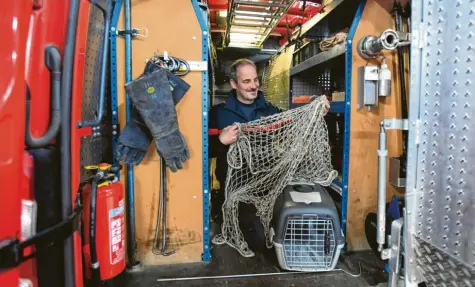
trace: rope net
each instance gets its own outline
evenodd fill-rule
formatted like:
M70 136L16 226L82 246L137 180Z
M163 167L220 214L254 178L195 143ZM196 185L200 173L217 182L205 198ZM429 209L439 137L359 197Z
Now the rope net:
M323 96L314 98L308 105L243 124L239 124L239 136L238 141L230 146L227 156L228 170L225 189L226 193L225 200L222 208L223 214L223 222L220 233L213 238L213 243L218 245L226 243L237 250L243 257L251 257L255 255L245 241L239 226L238 213L239 203L246 203L254 205L265 230L266 243L268 248L273 247L269 236L270 224L273 214L274 203L285 187L292 182L300 182L315 183L328 187L338 174L331 166L331 157L326 124L323 115L327 99Z

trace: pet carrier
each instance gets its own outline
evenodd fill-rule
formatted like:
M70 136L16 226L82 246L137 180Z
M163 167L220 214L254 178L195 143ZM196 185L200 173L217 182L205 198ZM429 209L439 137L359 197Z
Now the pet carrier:
M307 184L293 184L287 186L276 201L274 208L274 213L271 230L272 239L276 252L280 267L285 270L304 271L328 271L334 269L345 241L340 226L338 213L335 204L326 190L319 185Z

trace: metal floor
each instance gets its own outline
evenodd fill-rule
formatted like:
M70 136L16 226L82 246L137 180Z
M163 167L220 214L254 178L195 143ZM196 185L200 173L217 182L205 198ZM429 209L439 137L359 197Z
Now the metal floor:
M126 274L125 286L174 286L266 286L332 286L343 287L376 286L383 282L387 282L387 273L383 272L384 264L370 251L342 254L337 269L343 269L353 274L359 274L361 265L361 275L357 277L351 276L342 271L337 271L318 273L310 273L282 272L278 266L272 249L270 253L265 255L257 253L255 257L245 258L229 246L216 246L211 250L212 258L210 263L198 263L163 266L146 267L140 272ZM244 274L265 274L271 272L275 275L238 277ZM198 277L209 277L211 276L220 278L208 278L196 279ZM183 280L183 279L192 277L196 278ZM182 278L177 280L174 278Z

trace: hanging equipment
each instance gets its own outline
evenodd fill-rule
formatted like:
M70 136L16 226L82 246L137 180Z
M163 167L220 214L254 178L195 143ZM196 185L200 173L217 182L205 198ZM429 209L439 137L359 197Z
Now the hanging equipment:
M398 68L400 84L401 92L401 107L402 119L408 119L408 112L406 92L405 75L405 65L404 60L403 47L399 46L397 47L398 61ZM408 134L408 130L403 130L402 133L403 144L402 145L402 154L400 157L400 178L406 178L406 168L407 154ZM395 1L393 8L393 13L395 20L395 25L396 31L402 32L401 15L402 7L400 3Z

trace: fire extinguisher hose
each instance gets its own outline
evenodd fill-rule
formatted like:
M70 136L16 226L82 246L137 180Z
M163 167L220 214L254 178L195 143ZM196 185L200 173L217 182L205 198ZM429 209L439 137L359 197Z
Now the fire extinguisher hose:
M95 287L100 281L100 268L97 254L96 243L96 213L97 191L99 182L102 178L103 174L102 172L98 172L94 177L92 181L90 199L90 218L89 233L90 239L89 237L91 259L92 277L93 283Z

